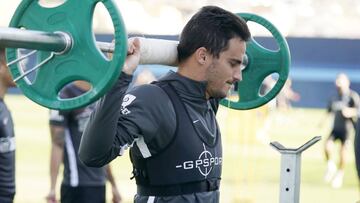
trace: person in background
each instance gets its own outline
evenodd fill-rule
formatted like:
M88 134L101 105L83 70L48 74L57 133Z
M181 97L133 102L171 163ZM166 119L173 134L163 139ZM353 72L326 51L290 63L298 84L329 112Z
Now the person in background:
M50 110L50 127L52 144L50 162L50 190L47 199L48 203L53 203L57 202L56 197L56 185L59 168L62 163L64 164L63 180L61 186L60 199L62 203L105 203L106 199L105 184L107 179L112 185L113 203L118 203L121 201L121 197L114 179L109 164L101 168L94 168L85 166L78 158L78 151L82 133L93 109L95 104L92 104L85 107L73 110L66 111ZM80 95L88 91L91 87L86 81L76 81L66 86L61 92L61 98L72 98Z
M279 93L276 97L276 105L277 109L282 110L289 110L292 106L291 102L300 100L300 95L292 89L292 80L289 78L288 78L285 83L283 87Z
M11 114L4 101L5 95L9 87L14 87L16 86L10 74L9 69L6 64L5 53L5 49L0 47L0 203L12 203L14 199L16 189L15 186L15 140L14 127L13 120Z
M324 179L327 182L331 182L332 187L336 188L340 188L342 186L344 174L344 170L346 161L346 155L349 142L349 135L351 130L354 126L354 123L357 118L357 116L348 112L356 110L359 106L359 95L354 91L350 89L350 81L347 75L343 73L339 73L335 81L335 85L337 90L337 95L332 98L331 99L328 106L328 112L334 115L333 123L331 132L325 143L325 156L327 163L327 167ZM334 161L331 153L334 147L334 144L336 140L340 141L339 157L339 161L337 167Z
M357 110L356 110L352 108L347 109L343 112L347 112L345 114L349 117L357 116L358 119L357 119L355 131L354 147L355 157L355 162L358 179L359 187L359 193L360 191L360 119L359 121L360 113L360 104Z
M134 86L137 86L145 84L149 84L154 81L156 81L156 79L153 73L148 69L143 69L137 76L134 83Z
M256 109L256 111L258 111L256 115L257 116L257 120L262 124L257 130L255 135L258 140L263 143L267 145L270 141L270 139L269 132L272 127L272 121L274 116L273 116L276 109L277 102L275 97L266 104L261 107ZM264 80L260 88L260 92L259 92L261 96L265 96L274 87L276 83L276 80L271 76L273 75L268 75Z
M358 178L359 188L359 195L360 193L360 119L359 121L360 115L360 106L359 104L358 108L354 107L344 107L343 111L342 109L342 114L347 118L353 118L353 122L356 118L356 122L354 122L355 129L354 147L355 163ZM359 203L360 203L360 201L358 201Z

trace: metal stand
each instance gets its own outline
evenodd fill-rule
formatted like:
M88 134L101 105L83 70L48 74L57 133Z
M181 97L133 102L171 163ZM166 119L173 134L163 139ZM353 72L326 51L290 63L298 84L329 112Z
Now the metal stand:
M269 144L281 153L281 162L280 183L280 203L299 203L300 184L301 166L301 153L314 144L322 138L320 136L316 136L304 144L300 147L296 149L285 148L284 146L277 142L272 142Z

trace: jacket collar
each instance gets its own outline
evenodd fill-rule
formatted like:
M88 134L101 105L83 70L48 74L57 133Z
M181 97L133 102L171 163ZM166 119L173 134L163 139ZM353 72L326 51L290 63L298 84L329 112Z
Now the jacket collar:
M206 101L206 93L205 95L207 82L205 81L196 81L189 78L183 76L173 71L169 71L165 76L160 79L160 81L168 81L173 85L180 95L187 97L191 97L197 100L202 100Z

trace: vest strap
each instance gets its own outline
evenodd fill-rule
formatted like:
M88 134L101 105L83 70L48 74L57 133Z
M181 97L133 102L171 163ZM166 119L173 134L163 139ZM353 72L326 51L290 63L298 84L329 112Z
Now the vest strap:
M216 179L218 180L206 180L198 182L187 183L174 185L158 186L149 186L137 185L137 194L141 195L142 196L171 196L189 194L202 192L206 192L215 191L219 189L220 183L220 179Z

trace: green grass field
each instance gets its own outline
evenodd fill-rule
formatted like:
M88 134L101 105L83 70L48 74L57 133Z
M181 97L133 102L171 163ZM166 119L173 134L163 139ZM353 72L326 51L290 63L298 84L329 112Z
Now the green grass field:
M287 147L296 148L315 136L320 136L324 138L302 154L302 161L300 203L354 203L359 199L357 177L355 171L353 151L352 145L348 152L349 158L346 169L344 184L341 189L334 189L323 181L323 175L326 165L324 160L323 151L324 140L329 131L329 122L324 121L324 110L310 109L295 109L285 112L273 112L268 116L267 125L271 126L265 137L260 138L255 135L265 122L264 109L249 111L237 111L221 108L218 114L218 119L223 133L223 177L221 189L221 203L272 203L279 202L280 153L270 147L269 141L278 141ZM16 157L16 173L17 191L15 203L36 203L45 202L45 197L49 189L49 166L50 138L48 126L48 110L21 96L8 95L5 100L12 112L14 120L17 146ZM134 182L129 179L131 170L130 162L127 154L112 161L112 167L123 198L125 202L131 202L136 190ZM110 196L108 192L108 198L110 203Z

